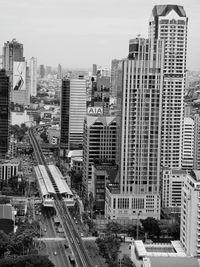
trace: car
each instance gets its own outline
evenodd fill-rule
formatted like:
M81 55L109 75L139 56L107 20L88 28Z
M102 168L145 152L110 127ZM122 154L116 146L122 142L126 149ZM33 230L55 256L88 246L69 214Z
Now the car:
M57 252L55 250L54 253L55 257L57 254Z
M65 242L64 246L66 249L70 246L66 243Z
M48 229L44 228L44 232L48 231L46 230Z
M84 237L84 234L82 233L79 235L82 237Z

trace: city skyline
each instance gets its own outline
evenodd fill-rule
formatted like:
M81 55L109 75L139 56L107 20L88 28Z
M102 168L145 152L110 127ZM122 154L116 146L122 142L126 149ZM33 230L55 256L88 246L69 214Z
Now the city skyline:
M0 31L3 48L3 42L10 41L14 38L19 42L24 44L24 53L27 60L33 56L38 58L38 64L50 65L56 67L60 63L63 67L80 68L91 68L93 63L110 68L112 59L117 58L121 59L127 56L128 40L134 38L139 34L146 39L148 35L147 25L153 6L157 4L168 4L168 2L164 0L157 1L153 0L149 1L139 0L132 1L128 0L125 2L114 0L96 2L89 0L82 1L78 0L74 1L52 0L49 1L47 6L44 1L35 0L26 1L22 0L16 2L12 0L8 2L4 0L2 2L0 21L3 26ZM196 58L200 57L200 52L198 48L200 37L197 33L197 25L199 24L200 0L171 0L170 4L183 5L189 17L188 44L188 53L187 68L191 70L200 70L200 63Z

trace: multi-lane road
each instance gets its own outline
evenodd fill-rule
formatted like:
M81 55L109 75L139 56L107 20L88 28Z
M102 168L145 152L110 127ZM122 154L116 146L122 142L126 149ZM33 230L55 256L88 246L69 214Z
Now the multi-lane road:
M55 195L54 202L56 212L59 218L63 228L64 232L70 243L71 248L73 252L74 256L76 260L76 266L79 267L94 267L86 251L81 238L72 219L70 214L66 205L59 194ZM44 156L40 147L34 134L33 129L29 129L29 135L31 143L33 147L38 164L41 164L45 166L51 180L53 186L55 183L54 178L49 171ZM57 248L59 254L63 252L63 248L62 245L58 244L56 245L61 246ZM51 255L53 251L53 248L49 251ZM67 264L63 265L63 266L67 266ZM62 265L55 265L57 266L61 266ZM57 189L56 187L56 191L57 193Z

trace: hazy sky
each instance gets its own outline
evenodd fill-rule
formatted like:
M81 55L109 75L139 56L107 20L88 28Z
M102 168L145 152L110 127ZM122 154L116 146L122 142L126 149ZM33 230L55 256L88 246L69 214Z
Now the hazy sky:
M168 2L165 0L1 0L0 11L0 46L2 47L5 41L9 41L15 38L20 42L24 44L24 54L27 60L32 56L38 57L38 64L57 66L59 62L64 67L91 67L94 62L100 66L110 67L112 58L122 58L127 56L129 39L134 38L139 34L146 39L148 32L148 22L153 6L157 4L176 4L183 5L189 19L187 68L193 70L200 70L200 0L171 0Z

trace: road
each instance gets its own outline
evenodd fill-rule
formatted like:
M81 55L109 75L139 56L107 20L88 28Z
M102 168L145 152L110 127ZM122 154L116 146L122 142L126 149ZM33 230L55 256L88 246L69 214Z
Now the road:
M56 194L54 197L54 206L56 210L57 215L60 219L61 224L62 224L65 235L69 239L71 248L75 257L76 261L76 266L79 267L94 267L90 260L90 259L79 235L72 219L60 193L55 183L54 177L52 175L48 168L45 158L43 154L40 146L37 141L34 133L35 129L30 129L29 131L29 135L37 160L38 164L41 164L45 166L48 174L50 178L51 182L55 189ZM52 226L47 222L48 230L49 228L52 234L53 234ZM58 248L59 250L59 246L58 244ZM49 252L52 253L52 251Z
M49 255L50 260L54 263L56 267L62 267L67 266L71 267L68 257L66 249L65 250L64 245L65 241L57 241L53 240L55 241L47 241L45 242L47 250L47 254ZM53 238L58 237L50 211L49 209L46 209L46 213L44 214L47 216L43 216L43 219L41 225L42 225L43 235L45 237L51 237ZM57 255L55 256L54 254L56 250Z

